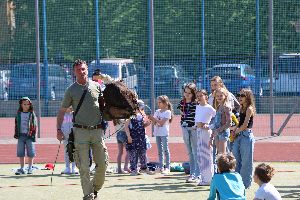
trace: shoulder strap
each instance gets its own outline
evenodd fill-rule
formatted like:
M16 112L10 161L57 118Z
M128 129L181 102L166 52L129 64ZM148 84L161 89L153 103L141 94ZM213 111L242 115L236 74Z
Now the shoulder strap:
M85 89L82 95L78 105L74 113L73 118L73 122L75 122L75 117L79 110L83 102L85 96L87 92L87 89Z

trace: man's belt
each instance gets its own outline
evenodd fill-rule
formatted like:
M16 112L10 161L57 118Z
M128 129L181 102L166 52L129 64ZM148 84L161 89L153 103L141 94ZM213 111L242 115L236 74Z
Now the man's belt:
M73 127L85 129L90 130L98 129L102 129L102 125L100 124L93 126L88 126L76 124L74 124Z

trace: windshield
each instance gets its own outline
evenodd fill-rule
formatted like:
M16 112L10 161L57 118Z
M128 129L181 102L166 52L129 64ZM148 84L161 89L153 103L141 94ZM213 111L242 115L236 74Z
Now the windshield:
M300 58L298 57L294 58L279 58L277 66L277 69L275 68L278 74L279 73L300 73Z
M175 69L172 67L155 67L155 76L158 77L173 77L171 78L177 77L177 73Z
M100 69L100 73L109 75L110 76L113 78L119 78L119 65L117 64L109 64L107 63L103 64L104 63L100 64L99 69Z
M211 70L210 75L211 77L215 76L219 76L223 78L229 78L233 76L239 76L241 75L241 71L240 68L236 67L216 67Z

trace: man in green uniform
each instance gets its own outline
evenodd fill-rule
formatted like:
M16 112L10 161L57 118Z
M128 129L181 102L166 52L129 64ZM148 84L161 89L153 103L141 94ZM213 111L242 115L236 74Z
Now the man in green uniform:
M105 178L105 173L108 163L108 155L104 140L104 132L101 125L102 117L99 108L98 98L101 92L100 89L99 84L91 80L88 80L88 67L86 62L78 59L73 63L73 70L77 80L71 86L67 88L61 107L57 116L57 138L60 142L63 138L63 134L61 130L61 127L66 109L72 106L75 111L77 107L84 91L84 90L88 90L79 109L75 117L73 127L75 146L75 150L74 157L76 164L79 169L82 189L84 195L83 200L90 200L97 199L98 192L103 186ZM93 180L90 179L89 160L89 149L92 148L94 162L97 165Z

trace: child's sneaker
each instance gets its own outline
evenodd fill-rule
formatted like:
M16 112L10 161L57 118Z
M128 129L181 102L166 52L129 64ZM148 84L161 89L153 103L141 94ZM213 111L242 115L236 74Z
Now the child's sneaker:
M116 173L121 174L128 174L128 172L123 170L118 170L118 172Z
M75 168L74 167L71 171L71 174L79 174L78 170Z
M194 177L195 176L191 175L187 177L189 178L186 179L186 183L195 183L199 181L199 179Z
M142 174L138 172L134 170L134 171L131 172L130 175L133 176L141 175Z
M145 170L140 170L141 175L142 174L147 173L145 174L152 175L156 173L153 171L148 170L150 169L143 169Z
M27 173L28 174L32 174L33 172L33 168L31 167L29 167Z
M163 173L164 170L161 168L156 168L155 171L157 173Z
M200 182L196 185L199 186L210 186L210 183L208 182L198 181Z
M131 173L131 170L128 168L124 168L124 171L127 173Z
M60 173L62 174L71 174L71 172L70 168L67 168Z
M25 174L25 170L23 168L19 168L15 173L15 175L18 175Z
M170 169L167 168L163 170L162 173L163 174L169 174L170 173Z

